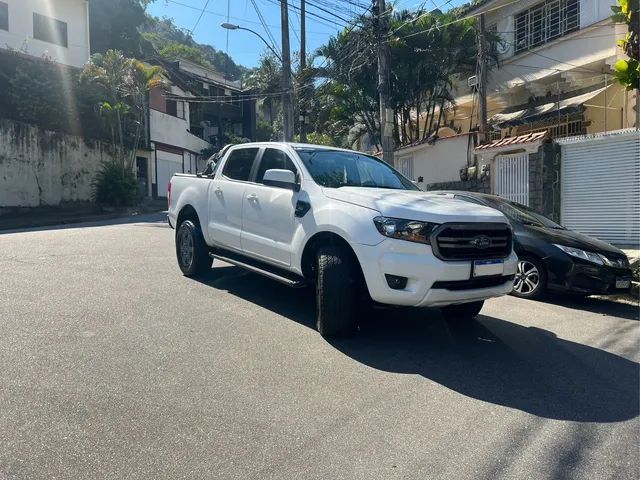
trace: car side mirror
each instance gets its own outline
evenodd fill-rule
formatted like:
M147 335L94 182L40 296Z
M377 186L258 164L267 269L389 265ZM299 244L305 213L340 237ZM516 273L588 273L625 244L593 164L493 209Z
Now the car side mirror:
M269 169L264 174L262 183L265 185L270 186L288 189L298 192L300 190L300 186L297 182L295 173L291 170L279 169Z

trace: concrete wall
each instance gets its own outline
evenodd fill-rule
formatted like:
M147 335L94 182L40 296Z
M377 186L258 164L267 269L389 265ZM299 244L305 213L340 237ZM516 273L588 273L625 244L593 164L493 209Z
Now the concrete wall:
M91 199L92 188L91 184L102 161L112 159L109 147L99 142L88 141L80 137L42 130L34 126L4 120L0 120L0 208L9 207L19 207L56 206L63 202L87 201Z
M157 142L198 153L204 149L210 146L207 142L194 135L187 131L188 125L188 110L186 119L174 117L156 110L150 110L150 126L151 142Z
M57 62L80 68L89 60L89 28L87 4L86 0L7 0L3 0L8 3L9 23L9 31L0 30L0 48L8 48L20 51L36 57L48 57ZM34 39L33 17L34 13L65 22L67 26L68 46L66 47Z
M433 145L425 144L401 149L395 152L395 165L399 165L402 159L413 158L414 171L413 180L418 181L419 177L423 177L423 183L419 186L424 189L429 184L445 182L459 181L459 170L467 165L468 134L438 139Z

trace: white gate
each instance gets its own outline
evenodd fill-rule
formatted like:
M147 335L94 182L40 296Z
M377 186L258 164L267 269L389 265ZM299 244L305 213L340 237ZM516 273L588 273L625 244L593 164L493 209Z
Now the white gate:
M640 242L640 134L636 131L620 131L596 135L563 139L557 142L561 144L562 154L562 165L561 222L566 227L620 246L637 246Z
M400 173L410 180L415 180L414 175L414 161L413 156L402 156L398 158L396 167Z
M495 194L503 198L528 206L529 204L529 153L517 153L519 154L497 155L494 160L494 190Z

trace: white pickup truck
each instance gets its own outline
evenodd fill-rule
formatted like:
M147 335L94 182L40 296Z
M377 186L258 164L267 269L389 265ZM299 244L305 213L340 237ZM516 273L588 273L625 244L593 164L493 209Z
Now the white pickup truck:
M169 223L176 231L175 239L178 264L185 276L206 274L215 258L269 277L292 287L315 286L317 303L317 329L324 337L347 334L354 327L355 311L362 302L372 300L379 304L422 307L440 306L446 317L473 319L480 311L485 299L508 294L512 289L517 262L512 246L512 231L506 218L497 210L423 192L398 172L377 158L357 152L314 145L281 143L251 143L231 147L209 175L175 174L169 186Z

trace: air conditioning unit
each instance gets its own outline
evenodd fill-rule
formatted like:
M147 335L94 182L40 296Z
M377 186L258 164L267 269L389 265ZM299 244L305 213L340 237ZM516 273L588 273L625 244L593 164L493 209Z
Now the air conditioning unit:
M478 84L478 79L476 75L469 77L467 81L468 87L476 87Z

